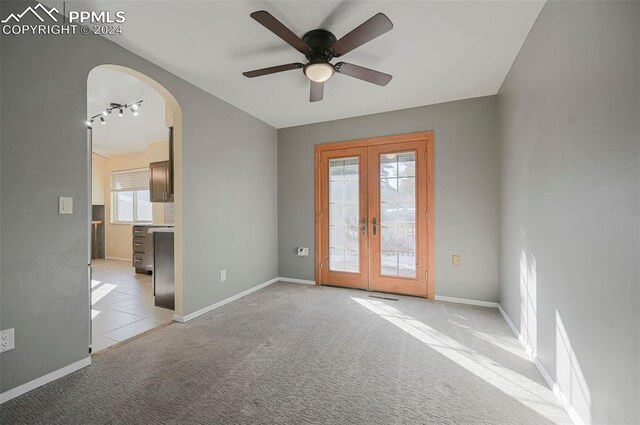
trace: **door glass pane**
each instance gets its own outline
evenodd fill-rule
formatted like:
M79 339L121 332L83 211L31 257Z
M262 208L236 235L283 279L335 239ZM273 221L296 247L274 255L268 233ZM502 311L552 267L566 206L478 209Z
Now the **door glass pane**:
M380 231L381 255L381 275L416 278L416 152L403 152L404 153L381 154L380 159L380 195L381 227Z
M358 157L334 159L329 161L329 266L330 271L351 272L360 272L358 219L359 215L359 161Z

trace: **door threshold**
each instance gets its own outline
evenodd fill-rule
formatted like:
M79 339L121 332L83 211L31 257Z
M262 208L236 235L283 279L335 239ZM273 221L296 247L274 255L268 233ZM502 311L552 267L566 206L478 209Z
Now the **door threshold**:
M111 350L122 346L135 340L166 327L174 323L175 321L171 320L167 322L160 324L153 328L136 335L131 336L131 337L117 343L104 348L98 351L89 353L91 357L101 355Z

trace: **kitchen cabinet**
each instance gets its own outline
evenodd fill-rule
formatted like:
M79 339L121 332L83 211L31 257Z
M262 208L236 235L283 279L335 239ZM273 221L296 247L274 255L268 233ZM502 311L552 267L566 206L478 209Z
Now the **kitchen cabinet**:
M155 225L134 225L132 228L132 262L136 273L149 274L153 272L153 240L152 236L148 234L150 228L165 227L167 226Z
M153 258L153 264L154 272L153 274L155 306L174 310L175 306L174 262L174 236L173 229L155 229L149 236L153 238L154 251Z
M174 202L174 164L173 159L174 137L174 128L169 126L168 130L169 160L165 161L154 162L149 164L150 172L150 202Z
M150 202L173 202L173 185L171 179L172 174L170 169L171 165L170 161L161 161L157 162L153 162L149 164L149 175L150 180L149 184L150 190Z

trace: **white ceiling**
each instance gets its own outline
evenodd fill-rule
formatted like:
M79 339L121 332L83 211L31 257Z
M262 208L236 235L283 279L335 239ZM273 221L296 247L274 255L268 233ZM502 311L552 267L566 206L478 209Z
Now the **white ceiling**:
M124 34L108 38L144 57L225 101L278 128L494 94L496 93L544 4L544 0L480 1L152 1L82 0L67 3L67 9L125 10L127 19L123 26ZM300 69L249 80L241 75L242 71L305 60L302 55L249 17L250 12L266 9L301 37L309 29L324 27L340 37L379 11L385 13L394 23L393 30L341 58L345 61L393 74L394 78L388 86L380 87L342 75L335 75L325 85L325 97L322 102L308 103L308 82Z
M133 116L130 110L125 110L123 118L118 116L117 110L105 117L106 125L99 124L99 118L93 123L93 151L107 157L125 153L146 150L148 143L168 140L168 131L165 122L165 102L163 97L147 84L132 76L115 70L99 66L90 72L87 84L87 116L90 117L99 113L109 107L110 103L129 104L140 100L144 100L137 116Z

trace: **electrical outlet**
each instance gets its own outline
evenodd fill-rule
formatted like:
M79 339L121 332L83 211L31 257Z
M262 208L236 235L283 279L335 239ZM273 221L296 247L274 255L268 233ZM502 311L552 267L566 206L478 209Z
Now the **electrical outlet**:
M11 328L0 332L0 353L11 350L15 348L14 341L14 328Z
M452 266L457 267L461 266L460 265L460 255L453 255L452 258Z
M309 254L309 249L306 247L298 247L297 250L297 255L300 256L308 256Z
M221 270L220 273L220 281L222 282L226 281L226 270Z

